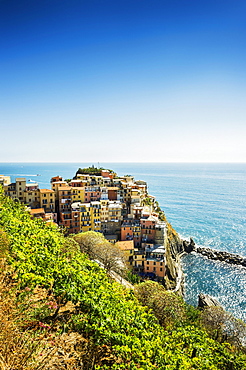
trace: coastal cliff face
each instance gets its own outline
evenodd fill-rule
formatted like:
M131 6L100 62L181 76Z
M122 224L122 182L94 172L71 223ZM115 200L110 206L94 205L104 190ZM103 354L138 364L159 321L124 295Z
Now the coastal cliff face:
M184 292L184 276L181 264L181 258L183 254L188 253L194 250L195 246L194 242L190 237L190 241L182 240L179 235L168 221L163 211L160 218L166 222L166 227L165 240L164 244L166 249L166 273L164 281L164 286L167 290L174 291L178 293L183 296Z
M178 293L183 294L183 282L184 278L182 270L180 261L180 257L184 252L184 247L183 242L176 231L173 228L169 222L165 219L167 225L165 238L166 258L166 275L164 281L164 285L167 290L177 291Z

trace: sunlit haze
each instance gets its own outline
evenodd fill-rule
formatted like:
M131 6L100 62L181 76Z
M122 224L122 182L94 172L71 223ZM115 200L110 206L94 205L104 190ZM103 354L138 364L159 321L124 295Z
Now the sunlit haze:
M0 88L0 120L1 130L0 161L57 162L246 162L246 47L246 2L239 0L167 0L18 0L0 0L0 45L1 49L0 66L1 73Z

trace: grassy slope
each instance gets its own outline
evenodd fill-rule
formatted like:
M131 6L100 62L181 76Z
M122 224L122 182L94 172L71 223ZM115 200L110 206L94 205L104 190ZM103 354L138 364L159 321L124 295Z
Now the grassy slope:
M31 220L29 216L20 205L0 195L0 243L2 251L15 272L15 278L18 283L18 294L25 301L25 297L38 287L47 292L38 309L34 308L30 314L34 323L42 321L58 337L66 333L77 333L82 336L95 354L87 368L110 369L238 369L244 369L246 361L244 355L234 354L228 345L221 345L208 338L206 333L195 327L186 324L169 332L164 330L158 323L156 318L138 303L132 293L127 291L116 283L109 280L104 271L79 252L71 251L66 245L66 240L55 227L48 226L41 221ZM59 320L61 310L68 301L72 302L75 308L66 317L66 321ZM98 356L106 347L111 355L103 356ZM50 308L50 301L55 304ZM29 328L26 324L25 334Z

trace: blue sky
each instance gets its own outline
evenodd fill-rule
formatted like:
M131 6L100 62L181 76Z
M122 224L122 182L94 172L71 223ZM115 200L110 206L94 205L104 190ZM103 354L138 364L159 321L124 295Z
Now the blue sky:
M150 0L86 0L0 0L0 122L1 130L0 161L85 162L246 162L246 44L246 2L226 0Z

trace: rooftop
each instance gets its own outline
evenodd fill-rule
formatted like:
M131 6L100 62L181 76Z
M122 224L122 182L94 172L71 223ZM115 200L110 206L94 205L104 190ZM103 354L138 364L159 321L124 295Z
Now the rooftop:
M39 189L40 193L54 193L54 191L49 189ZM30 184L29 185L30 187Z
M73 188L69 186L60 186L58 189L58 191L72 190L73 190Z
M134 241L132 240L128 241L119 241L116 243L118 247L122 250L134 250Z
M45 213L44 209L42 208L38 208L36 209L30 209L30 211L29 211L32 215L37 214Z

